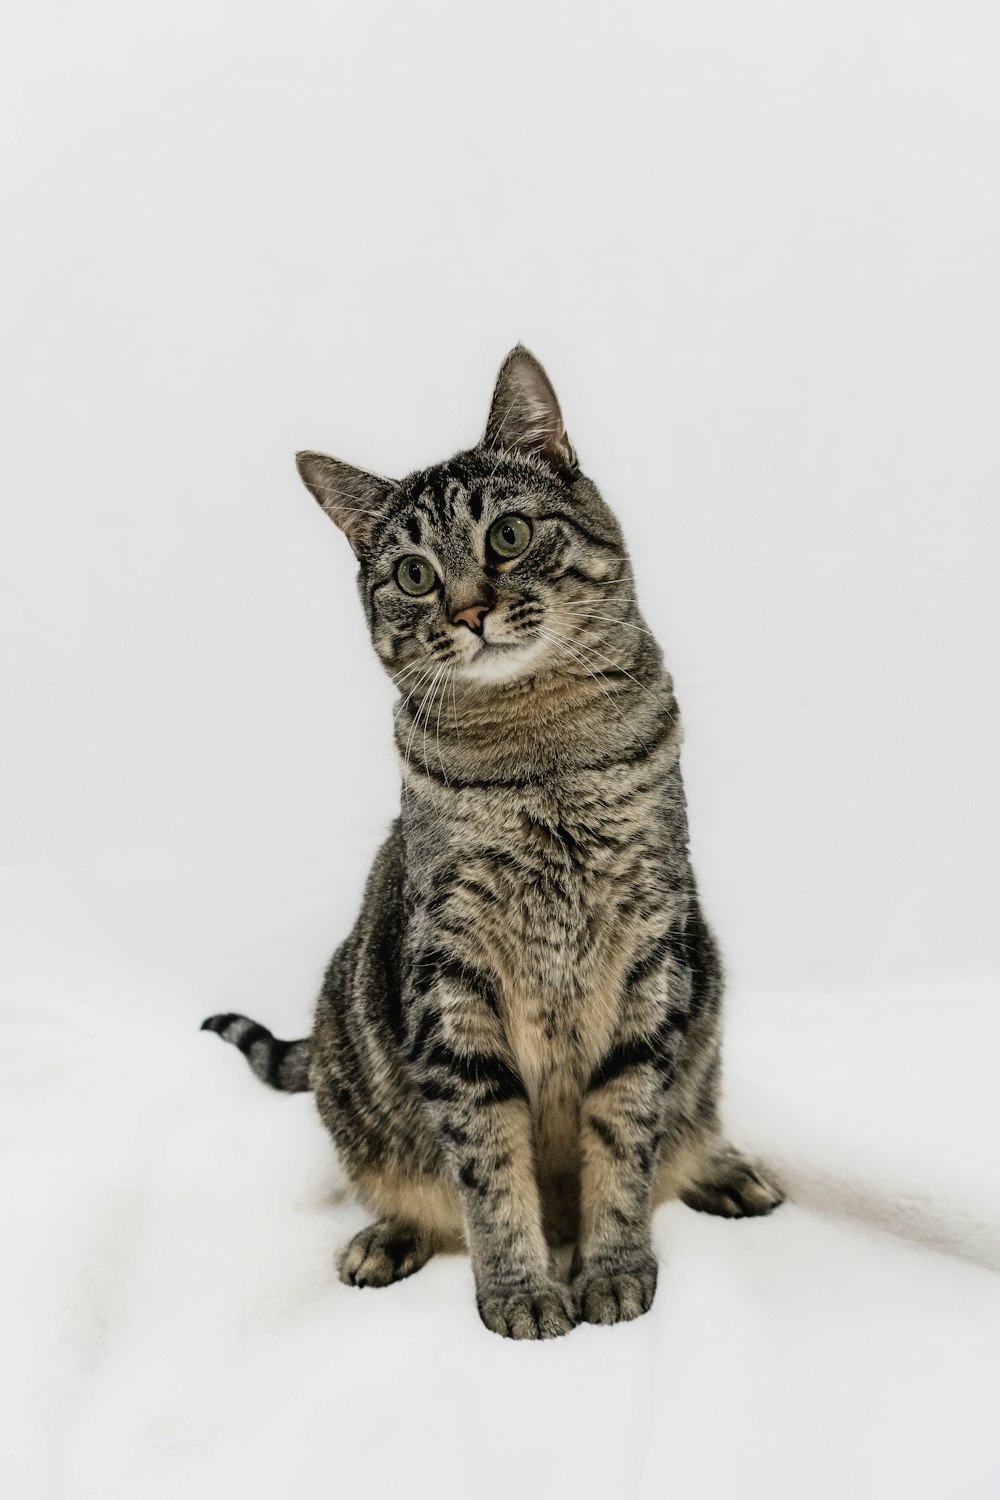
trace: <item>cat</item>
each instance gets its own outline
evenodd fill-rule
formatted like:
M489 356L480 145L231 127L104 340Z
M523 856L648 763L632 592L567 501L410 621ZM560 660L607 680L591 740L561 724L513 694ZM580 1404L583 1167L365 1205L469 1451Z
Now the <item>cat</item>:
M671 679L638 607L620 524L578 464L552 385L535 357L518 345L501 365L483 441L452 459L396 483L312 451L297 454L298 473L324 511L343 530L359 562L358 587L376 653L400 692L394 732L402 770L401 810L370 871L357 924L328 965L310 1039L284 1043L244 1016L214 1015L203 1024L243 1050L255 1074L280 1090L311 1090L351 1181L377 1218L349 1242L339 1261L340 1279L353 1286L384 1286L416 1271L437 1251L469 1248L481 1321L496 1333L520 1340L562 1336L579 1323L612 1324L647 1312L658 1280L650 1230L654 1205L676 1195L693 1208L730 1217L770 1213L782 1194L722 1137L718 1111L723 976L717 945L703 915L689 858L686 808L679 764L681 728ZM555 1273L557 1246L573 1246L568 1278Z

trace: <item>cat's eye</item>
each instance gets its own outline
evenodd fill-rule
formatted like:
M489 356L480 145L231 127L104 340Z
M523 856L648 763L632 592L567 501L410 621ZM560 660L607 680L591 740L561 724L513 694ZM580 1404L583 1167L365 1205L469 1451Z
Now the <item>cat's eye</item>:
M416 555L411 555L403 558L396 567L396 579L400 587L409 595L416 596L427 594L434 586L437 580L433 567L427 559Z
M491 549L500 558L506 560L516 557L525 551L532 537L531 525L525 518L517 515L510 515L499 518L490 528L488 538Z

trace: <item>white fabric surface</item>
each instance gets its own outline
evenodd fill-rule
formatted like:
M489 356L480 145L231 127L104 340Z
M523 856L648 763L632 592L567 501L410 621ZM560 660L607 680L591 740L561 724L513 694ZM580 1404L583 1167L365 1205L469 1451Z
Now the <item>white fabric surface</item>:
M237 1053L196 1030L201 1015L188 1007L145 1006L140 1013L9 1003L4 1011L0 1144L6 1213L0 1258L3 1317L0 1465L17 1500L90 1500L343 1495L362 1483L383 1494L714 1497L996 1497L1000 1481L994 1438L1000 1355L1000 1208L989 1047L965 1048L964 1036L991 1037L992 995L810 996L736 996L731 1007L728 1108L734 1138L778 1166L795 1199L768 1220L727 1223L669 1204L655 1218L662 1279L651 1315L615 1330L582 1328L552 1345L510 1345L480 1327L466 1258L441 1258L393 1289L359 1292L335 1280L333 1253L365 1218L345 1189L309 1096L277 1097L254 1079Z

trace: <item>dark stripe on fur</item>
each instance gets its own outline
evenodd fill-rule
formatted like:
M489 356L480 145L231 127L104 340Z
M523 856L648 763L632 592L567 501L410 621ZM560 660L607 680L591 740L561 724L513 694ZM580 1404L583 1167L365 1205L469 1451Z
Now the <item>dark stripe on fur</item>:
M278 1039L264 1026L236 1013L228 1013L208 1017L200 1029L214 1032L237 1047L243 1053L255 1075L276 1090L287 1092L309 1091L312 1086L309 1079L310 1043L308 1039L289 1041Z
M508 1099L527 1097L523 1083L512 1067L500 1055L472 1054L457 1054L446 1043L440 1042L431 1049L427 1058L428 1065L441 1067L461 1079L464 1083L478 1085L485 1090L490 1102L500 1102Z
M588 1084L588 1092L602 1088L625 1072L632 1068L646 1066L656 1060L655 1048L648 1038L633 1038L621 1042L612 1047L594 1070Z

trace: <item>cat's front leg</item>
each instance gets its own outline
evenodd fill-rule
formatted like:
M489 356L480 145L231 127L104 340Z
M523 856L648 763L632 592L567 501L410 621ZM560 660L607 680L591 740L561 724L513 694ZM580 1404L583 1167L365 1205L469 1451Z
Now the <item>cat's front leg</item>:
M461 1194L481 1319L492 1331L514 1339L541 1339L563 1335L575 1325L574 1306L568 1287L551 1277L535 1166L532 1124L526 1092L491 1001L466 970L465 976L440 981L428 999L437 1023L419 1065L421 1088L436 1121L443 1149Z
M660 972L631 987L625 998L622 1029L590 1078L581 1113L581 1206L580 1233L574 1265L573 1285L580 1321L606 1325L632 1319L650 1310L657 1282L657 1266L651 1243L653 1187L662 1128L664 1091L669 1077L669 1029L666 1006L667 976Z

